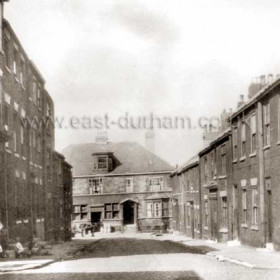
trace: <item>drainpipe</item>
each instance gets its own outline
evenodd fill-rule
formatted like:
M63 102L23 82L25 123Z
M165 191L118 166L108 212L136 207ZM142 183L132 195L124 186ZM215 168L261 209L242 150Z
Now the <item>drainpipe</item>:
M257 108L258 114L258 135L258 143L259 163L259 178L260 204L260 211L261 225L261 229L263 244L262 244L265 248L266 241L266 237L265 216L265 194L264 173L264 160L263 139L263 127L262 110L262 106L261 102L258 102Z

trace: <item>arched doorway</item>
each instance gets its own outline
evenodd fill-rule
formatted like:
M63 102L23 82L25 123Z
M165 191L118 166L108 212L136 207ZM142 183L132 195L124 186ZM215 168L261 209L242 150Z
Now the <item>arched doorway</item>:
M131 199L128 198L120 202L121 216L123 219L123 225L135 225L137 224L138 212L137 213L138 207L138 201Z

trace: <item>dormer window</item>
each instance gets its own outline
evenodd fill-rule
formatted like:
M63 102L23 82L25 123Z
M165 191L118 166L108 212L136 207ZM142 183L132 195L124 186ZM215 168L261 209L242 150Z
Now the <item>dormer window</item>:
M107 157L105 156L102 156L98 157L97 164L98 162L98 167L99 171L101 169L107 169Z

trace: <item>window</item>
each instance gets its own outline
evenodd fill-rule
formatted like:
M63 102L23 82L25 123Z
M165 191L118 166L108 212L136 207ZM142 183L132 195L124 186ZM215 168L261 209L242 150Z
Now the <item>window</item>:
M20 130L20 137L21 151L22 155L24 155L24 127L21 123Z
M191 207L190 203L188 203L187 208L187 226L189 226L190 228L191 224Z
M237 134L238 130L237 132L237 127L234 127L233 130L233 135L232 139L233 143L233 158L234 160L237 159L238 156L237 151L237 141L238 143L237 138L238 140Z
M32 96L34 104L37 104L37 83L35 78L33 79L32 88Z
M38 87L37 92L37 104L40 108L41 104L41 91L40 87Z
M163 200L162 205L162 216L164 217L168 217L169 215L169 201L167 200Z
M17 136L16 131L13 131L13 148L14 152L17 152Z
M105 204L105 219L117 219L119 216L119 204L115 203L111 204Z
M47 102L46 111L46 116L49 117L51 116L51 109L49 104Z
M214 178L216 174L215 173L215 159L214 150L211 154L211 178Z
M8 127L9 123L9 109L8 105L4 104L3 109L4 113L3 111L3 117L4 125L7 125Z
M98 170L103 169L107 169L107 157L103 156L104 157L98 157L97 160L98 166Z
M241 157L245 157L246 155L246 129L245 122L242 122L241 127Z
M23 86L24 85L25 79L25 63L23 58L21 58L20 61L20 82Z
M126 192L133 192L133 179L131 178L126 178Z
M146 207L147 212L147 216L148 218L159 217L168 217L169 213L169 200L164 200L162 201L155 201L147 202Z
M152 191L159 191L163 190L163 178L161 177L153 177L155 178L150 178L148 179L149 185L149 190Z
M250 119L250 123L251 137L251 153L255 153L256 151L256 115L254 114L252 114Z
M90 195L91 194L97 194L102 193L102 178L92 178L94 179L90 179L88 180L89 186Z
M254 187L252 190L252 225L257 225L258 221L258 192L257 188Z
M208 227L209 223L209 215L208 210L209 212L208 207L208 202L209 201L205 200L205 226Z
M18 50L15 48L14 47L13 54L13 59L14 57L13 66L13 71L15 75L18 75L18 69L19 71L18 66Z
M204 160L204 180L206 184L208 180L208 168L207 163L208 165L207 161L207 157L205 157Z
M221 198L222 202L221 200L222 210L222 223L223 227L227 228L228 226L228 219L227 221L228 214L228 210L227 197L223 197Z
M10 41L6 35L4 38L4 47L5 59L5 63L8 68L10 68L10 58L9 49Z
M161 217L163 216L162 207L162 201L153 201L151 202L147 202L147 217L149 218L153 217L154 218Z
M221 148L221 154L222 152L221 158L221 162L222 164L221 169L222 169L221 171L223 175L224 175L228 174L225 172L227 172L226 157L225 146L224 144Z
M269 146L270 144L270 104L268 103L266 104L265 104L263 108L264 118L264 146Z
M244 189L242 191L242 219L244 224L248 223L247 222L247 191L248 190Z

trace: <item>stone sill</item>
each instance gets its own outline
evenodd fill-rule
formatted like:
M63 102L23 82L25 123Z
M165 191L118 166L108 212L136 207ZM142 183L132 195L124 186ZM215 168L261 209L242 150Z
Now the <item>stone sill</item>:
M239 159L240 162L245 161L246 157L247 156L244 156Z
M228 233L228 229L227 228L223 228L218 231L221 233L226 233L224 234Z
M257 154L257 152L254 152L250 154L249 157L251 158L256 156Z
M231 162L233 163L237 163L237 159L235 159Z
M264 150L270 149L270 145L266 145L268 146L264 146L263 149Z
M222 175L217 178L219 179L226 179L227 177L227 175Z
M258 226L254 225L256 226L251 226L250 228L255 231L258 231L259 230Z
M241 223L241 228L248 228L248 225L244 223L242 225Z
M204 230L208 230L208 227L206 226L204 226Z

